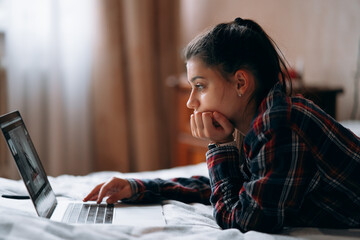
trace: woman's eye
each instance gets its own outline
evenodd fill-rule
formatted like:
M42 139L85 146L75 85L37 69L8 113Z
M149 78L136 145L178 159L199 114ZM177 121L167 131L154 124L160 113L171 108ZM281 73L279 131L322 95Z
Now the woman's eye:
M204 88L205 87L201 84L196 84L195 87L197 90L203 90Z

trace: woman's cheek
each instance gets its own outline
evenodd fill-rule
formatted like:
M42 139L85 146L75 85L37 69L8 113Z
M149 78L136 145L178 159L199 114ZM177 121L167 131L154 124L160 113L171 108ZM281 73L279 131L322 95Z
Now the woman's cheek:
M202 106L203 112L208 111L213 111L217 109L218 109L218 102L215 97L204 96L202 99Z

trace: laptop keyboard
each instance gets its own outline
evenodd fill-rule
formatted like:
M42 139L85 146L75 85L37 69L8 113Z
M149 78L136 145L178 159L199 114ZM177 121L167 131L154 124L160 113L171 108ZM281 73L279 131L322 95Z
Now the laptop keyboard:
M70 203L66 210L66 211L63 217L62 222L70 223L91 224L108 224L112 223L114 210L114 205L102 204L97 204L75 203Z

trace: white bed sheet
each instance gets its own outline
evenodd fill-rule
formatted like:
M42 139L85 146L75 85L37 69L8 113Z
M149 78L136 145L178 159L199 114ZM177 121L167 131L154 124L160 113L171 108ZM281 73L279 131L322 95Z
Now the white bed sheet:
M355 134L360 137L360 121L354 120L347 120L345 121L341 121L340 123L345 127L349 129Z
M77 239L81 240L118 239L207 239L247 239L274 240L307 239L316 240L320 239L341 240L360 239L360 229L341 230L308 228L289 228L278 234L267 234L254 231L250 231L245 234L236 229L221 230L213 219L211 206L196 203L192 204L186 204L176 201L167 201L163 202L164 215L167 222L167 227L136 226L86 225L72 225L60 223L37 217L34 208L29 200L11 200L0 198L0 239L50 239ZM104 172L93 173L85 176L77 176L63 175L55 178L48 177L56 194L61 194L65 198L80 200L97 184L108 179L113 176L124 177L151 178L159 177L165 179L175 177L189 177L193 175L208 175L205 163L196 165L149 172L134 173ZM23 182L0 178L0 194L27 194Z

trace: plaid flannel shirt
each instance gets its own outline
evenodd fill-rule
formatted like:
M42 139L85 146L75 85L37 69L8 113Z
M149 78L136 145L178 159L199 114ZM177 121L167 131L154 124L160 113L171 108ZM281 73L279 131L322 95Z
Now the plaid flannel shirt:
M210 201L214 208L214 215L217 222L222 228L237 228L243 231L255 230L269 232L277 231L286 226L305 226L343 228L360 226L360 139L333 119L313 103L300 96L290 97L286 96L281 89L280 84L275 86L260 106L256 115L253 120L251 131L245 136L241 157L237 148L227 146L210 149L206 155L209 172L211 192ZM133 189L138 193L132 200L137 201L145 201L151 199L159 200L169 198L187 202L196 201L206 203L210 194L207 178L196 177L192 179L154 180L131 180Z

